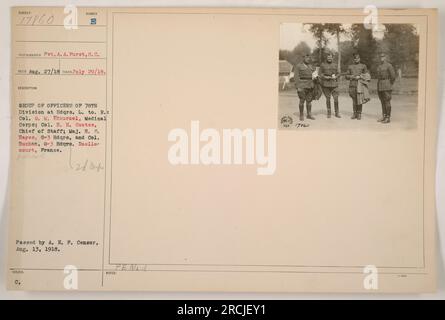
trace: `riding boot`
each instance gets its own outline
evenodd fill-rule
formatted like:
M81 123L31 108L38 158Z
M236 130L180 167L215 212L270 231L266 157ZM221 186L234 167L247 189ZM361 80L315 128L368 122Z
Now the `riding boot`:
M316 119L312 116L311 111L311 103L307 103L306 108L307 106L307 119L314 120Z
M340 114L339 113L339 105L338 100L334 100L334 107L335 113L335 117L340 118L341 118Z
M383 102L382 105L382 117L377 120L379 122L383 123L387 117L386 106L385 107Z
M299 107L299 119L300 121L304 121L304 102L301 102L300 100Z
M327 118L331 118L331 103L330 98L326 100L327 110Z
M382 112L382 118L381 118L376 121L380 122L384 122L387 117L386 102L383 101L385 100L381 100Z
M357 120L361 120L362 109L362 105L358 105L357 108L357 117L356 115Z
M391 107L389 104L386 108L387 110L387 114L385 120L384 119L383 123L390 123L391 111Z
M352 119L356 119L357 117L357 105L356 107L355 103L353 103L353 114L351 118Z

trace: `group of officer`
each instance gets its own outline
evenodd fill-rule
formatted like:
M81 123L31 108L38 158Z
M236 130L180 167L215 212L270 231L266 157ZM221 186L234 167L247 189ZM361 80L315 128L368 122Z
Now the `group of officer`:
M311 64L311 56L307 54L303 56L303 61L297 65L294 70L294 74L299 100L299 115L300 121L304 121L304 106L306 103L306 117L311 120L315 120L312 114L312 101L316 98L317 92L317 86L320 85L323 93L326 98L327 117L331 119L331 95L334 103L334 116L340 119L339 104L338 79L340 75L338 68L333 62L333 54L329 52L326 56L326 61L322 63L317 74L315 69ZM360 95L362 91L361 83L369 82L370 76L366 65L360 62L360 57L358 53L354 53L353 58L353 64L349 65L347 71L344 75L349 82L349 95L352 99L353 113L351 119L361 120L363 104L364 102ZM390 122L391 114L391 107L392 89L396 76L393 66L387 61L387 57L385 53L380 53L380 64L377 70L378 81L377 86L378 95L382 108L382 117L378 121L385 124Z

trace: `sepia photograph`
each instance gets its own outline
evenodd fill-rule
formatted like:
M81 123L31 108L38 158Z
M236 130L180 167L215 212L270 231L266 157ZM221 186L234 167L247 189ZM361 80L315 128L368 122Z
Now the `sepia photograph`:
M310 128L315 129L382 129L393 128L409 130L417 128L419 52L419 30L415 24L384 24L376 26L368 26L364 24L302 23L283 23L280 27L278 129Z

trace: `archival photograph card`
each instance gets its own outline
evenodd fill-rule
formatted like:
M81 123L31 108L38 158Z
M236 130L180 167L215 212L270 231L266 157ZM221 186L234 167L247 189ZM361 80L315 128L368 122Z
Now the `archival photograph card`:
M8 290L111 290L257 292L431 292L435 290L435 174L437 111L437 12L433 9L374 10L346 9L101 8L97 7L12 7L11 100L12 125L9 223Z

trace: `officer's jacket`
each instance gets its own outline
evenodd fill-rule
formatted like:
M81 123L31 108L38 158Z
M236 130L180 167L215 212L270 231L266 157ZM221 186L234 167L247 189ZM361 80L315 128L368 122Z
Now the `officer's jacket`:
M392 86L395 80L396 76L393 66L389 63L388 62L384 62L378 66L377 72L378 80L377 87L378 91L387 91L392 90Z
M312 78L312 74L315 70L311 65L307 65L303 63L300 63L296 65L295 70L295 74L294 79L295 77L296 86L298 89L313 88L314 88L314 84Z
M334 75L338 76L338 71L337 66L333 63L322 63L320 67L320 72L322 86L327 87L337 87L338 83L337 78L335 79L325 79L324 76L330 76Z
M348 70L346 75L346 79L350 80L350 82L349 86L352 87L357 87L357 81L359 80L353 79L353 77L368 73L366 65L365 65L361 63L357 63L359 64L355 64L349 65Z

